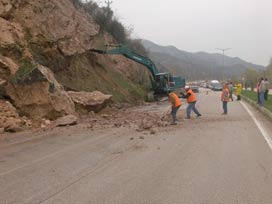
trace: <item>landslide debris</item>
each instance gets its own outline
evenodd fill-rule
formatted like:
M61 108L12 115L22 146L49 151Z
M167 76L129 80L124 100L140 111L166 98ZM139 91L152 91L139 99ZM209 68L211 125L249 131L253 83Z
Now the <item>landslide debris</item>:
M6 90L7 94L11 99L22 114L34 119L47 118L51 120L55 120L59 117L70 114L76 114L74 104L69 96L62 86L56 80L53 73L48 68L38 64L32 67L29 64L25 67L21 67L17 73L12 77L9 84L7 85Z
M68 94L72 99L76 105L76 110L77 108L78 112L89 112L93 111L97 113L107 106L111 101L112 97L112 95L106 95L98 91L90 92L80 92L68 91Z
M165 128L169 126L171 120L165 119L161 119L160 114L158 113L148 113L142 112L129 108L124 108L123 110L110 112L106 114L95 114L90 117L86 115L81 118L81 125L87 128L92 130L96 129L115 128L127 128L137 132L146 132L152 135L156 134L160 128ZM132 140L134 139L129 138Z
M3 128L4 131L9 132L16 132L24 130L30 127L32 122L25 117L19 117L19 116L16 110L10 102L4 100L0 100L0 128Z
M48 1L34 0L0 0L0 94L1 104L4 108L0 115L0 129L7 131L18 131L35 124L58 119L67 115L73 115L77 117L78 113L87 113L91 111L98 112L107 106L111 101L115 103L134 103L144 98L144 91L136 84L143 84L145 80L149 80L146 68L128 60L121 56L99 56L89 51L94 48L101 49L105 48L107 44L116 44L116 40L96 23L92 15L88 14L82 8L76 7L73 0L52 0ZM13 114L4 115L4 109L13 106ZM17 127L11 127L12 122ZM100 96L98 100L95 95Z

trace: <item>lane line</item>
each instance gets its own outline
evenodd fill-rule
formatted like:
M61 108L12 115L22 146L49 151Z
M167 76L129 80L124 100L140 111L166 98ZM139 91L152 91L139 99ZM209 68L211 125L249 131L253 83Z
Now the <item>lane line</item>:
M272 139L267 132L263 127L261 124L256 118L253 114L249 109L245 103L241 101L240 102L244 107L251 117L262 134L270 148L272 151Z

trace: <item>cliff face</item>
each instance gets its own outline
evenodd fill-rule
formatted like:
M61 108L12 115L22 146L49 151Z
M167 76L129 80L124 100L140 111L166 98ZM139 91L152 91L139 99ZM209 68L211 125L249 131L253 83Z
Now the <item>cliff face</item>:
M2 23L9 27L9 32L12 32L13 37L4 36L8 44L14 44L14 40L18 44L20 48L25 48L29 46L29 49L36 44L42 47L47 48L57 49L66 56L70 56L76 53L83 53L87 50L93 47L95 42L94 38L99 32L99 26L94 23L91 17L76 9L70 0L52 0L48 1L36 0L1 0L2 8L0 12Z
M75 6L71 0L0 0L0 96L10 101L18 110L20 114L35 118L40 117L55 118L62 115L71 114L75 111L74 105L68 95L64 92L68 90L77 91L93 91L97 90L107 94L113 95L113 101L118 102L131 102L143 98L145 92L136 84L148 81L147 69L121 56L103 56L94 54L89 51L91 49L104 49L106 44L112 44L116 42L108 33L102 32L91 16Z

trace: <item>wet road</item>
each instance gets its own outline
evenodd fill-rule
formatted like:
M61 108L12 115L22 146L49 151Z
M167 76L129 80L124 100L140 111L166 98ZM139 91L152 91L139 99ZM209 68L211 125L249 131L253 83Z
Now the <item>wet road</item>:
M185 115L184 109L178 113L179 121L178 125L161 129L154 135L125 128L112 128L104 130L91 131L75 128L59 129L62 131L47 133L40 135L24 136L14 142L8 141L2 141L0 145L0 204L161 204L272 204L272 153L268 144L271 140L272 132L271 122L249 106L236 101L229 103L229 115L225 116L221 115L222 110L219 92L200 92L197 106L204 117L198 119L193 116L191 120L183 120ZM138 110L153 111L167 109L166 105L160 104Z

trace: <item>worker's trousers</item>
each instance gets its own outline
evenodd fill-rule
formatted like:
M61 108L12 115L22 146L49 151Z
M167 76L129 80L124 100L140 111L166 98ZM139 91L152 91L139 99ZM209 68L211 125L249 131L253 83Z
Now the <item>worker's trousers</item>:
M258 105L263 106L264 106L265 100L264 96L264 92L259 92L260 104Z
M187 117L189 120L191 112L193 109L194 113L198 116L202 116L201 115L195 106L196 104L196 102L191 102L193 103L188 103L188 105L186 111Z
M264 98L266 102L268 99L268 94L269 90L266 90L264 94Z
M232 92L229 92L229 96L232 101L233 101L233 97Z
M227 106L228 101L227 103L227 101L223 101L223 113L226 114L228 113Z
M177 121L177 117L176 116L177 112L180 107L180 106L176 107L172 107L171 116L172 114L173 122L176 122Z

